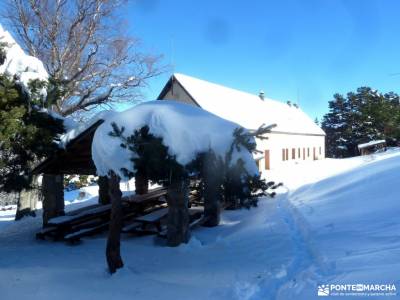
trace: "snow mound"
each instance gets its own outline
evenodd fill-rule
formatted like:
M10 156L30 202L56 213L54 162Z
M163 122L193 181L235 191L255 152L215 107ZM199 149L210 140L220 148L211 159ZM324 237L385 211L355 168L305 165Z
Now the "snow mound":
M231 146L233 139L233 133L240 125L223 119L200 108L173 101L149 101L120 113L115 114L105 119L104 123L96 130L92 145L92 157L97 169L98 175L106 176L111 169L122 178L125 178L120 169L125 168L134 172L131 160L132 152L120 146L122 140L108 135L112 130L111 124L115 123L120 127L125 127L125 133L130 134L146 125L149 127L149 132L155 136L163 139L163 144L169 148L169 154L175 156L178 163L185 166L194 160L197 154L207 151L211 149L223 159ZM235 158L234 162L240 159L244 161L246 169L251 176L259 173L251 153L240 147L239 151L235 150L232 156Z
M9 76L16 77L17 81L20 82L27 92L29 92L28 84L32 80L38 80L45 81L48 79L48 75L46 71L42 62L37 58L26 54L10 34L8 31L4 30L0 24L0 42L8 44L3 48L6 52L6 58L4 62L0 67L0 73L5 74Z

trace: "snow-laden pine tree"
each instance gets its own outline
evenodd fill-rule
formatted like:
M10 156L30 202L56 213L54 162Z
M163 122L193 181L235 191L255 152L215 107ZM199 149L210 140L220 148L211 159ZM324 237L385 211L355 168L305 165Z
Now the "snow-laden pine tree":
M8 193L13 192L19 193L19 200L16 220L25 215L30 215L34 214L36 203L39 193L35 188L36 178L31 177L30 170L37 161L48 156L57 149L56 141L58 135L64 132L63 120L54 117L47 112L46 108L58 94L58 87L50 80L46 82L39 79L41 74L33 72L29 64L24 67L23 60L32 61L34 65L38 61L22 56L17 45L12 45L10 39L0 45L0 121L0 190Z
M332 157L348 157L357 155L357 145L363 143L368 142L372 140L385 139L389 145L393 145L397 144L400 138L400 109L399 96L393 92L385 94L382 94L368 87L361 87L355 92L349 92L345 97L339 94L335 94L333 100L329 102L329 112L323 117L322 127L326 133L326 144L327 156Z
M334 100L329 102L329 112L323 117L322 126L326 134L326 148L327 156L334 157L343 157L347 152L347 148L346 144L349 138L349 125L347 121L348 111L345 99L344 97L338 94L334 94Z

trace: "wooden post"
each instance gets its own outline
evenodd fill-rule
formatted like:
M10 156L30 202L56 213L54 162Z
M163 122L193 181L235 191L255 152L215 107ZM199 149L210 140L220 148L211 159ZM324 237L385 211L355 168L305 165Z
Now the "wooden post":
M18 220L26 216L36 216L36 206L40 196L41 196L39 189L38 176L33 176L32 181L32 188L28 190L25 189L21 191L18 195L18 202L17 209L15 217L15 220Z
M65 214L64 209L64 194L63 179L63 175L44 174L42 181L43 208L43 226L47 226L48 220L54 217L61 216Z
M219 225L220 219L220 199L222 194L220 180L220 173L216 164L216 157L210 154L205 157L203 174L204 172L204 217L205 221L202 225L208 227L213 227Z
M123 267L123 262L120 253L120 234L122 223L122 193L119 186L120 178L116 174L112 172L109 178L109 194L111 201L111 219L109 228L109 232L106 249L106 256L109 272L112 274L116 272L116 270Z
M265 170L270 170L270 150L265 150L264 154L265 162Z
M168 208L169 206L168 214L167 237L167 245L173 247L177 246L182 243L186 243L190 240L189 221L188 203L189 195L189 182L186 178L182 180L173 180L171 184L168 187L167 196Z
M138 170L138 171L135 176L135 190L137 195L146 194L148 191L148 185L149 181L146 172L143 170Z
M98 198L99 204L105 205L110 203L109 188L108 176L99 176L98 180L99 192L99 196Z

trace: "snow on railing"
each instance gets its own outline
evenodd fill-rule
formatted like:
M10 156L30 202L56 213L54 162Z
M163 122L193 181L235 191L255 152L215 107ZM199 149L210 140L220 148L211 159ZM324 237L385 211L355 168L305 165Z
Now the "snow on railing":
M371 141L367 143L360 144L358 145L358 149L361 149L376 145L383 144L387 142L384 140L373 140L375 141Z

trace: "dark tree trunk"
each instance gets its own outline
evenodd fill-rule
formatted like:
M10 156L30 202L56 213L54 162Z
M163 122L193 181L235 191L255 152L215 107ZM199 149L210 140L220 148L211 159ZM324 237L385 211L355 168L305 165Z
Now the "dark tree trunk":
M106 255L109 272L112 274L116 272L116 270L123 267L123 262L120 253L120 234L122 223L122 204L121 200L122 196L122 193L119 186L120 179L115 173L111 173L109 180L109 194L111 201L112 208L111 209L111 218L107 243L106 250Z
M168 188L167 196L167 200L169 209L168 214L167 241L167 245L172 247L177 246L182 243L186 243L190 240L189 221L188 205L189 193L189 180L173 181Z
M216 159L214 155L209 154L205 156L204 167L204 221L203 226L209 227L213 227L219 225L220 219L220 213L221 209L220 205L221 195L222 194L221 185L220 171L217 166Z
M18 200L17 209L15 217L15 220L19 220L25 216L36 216L36 206L39 199L40 194L39 190L38 177L34 176L32 180L32 189L28 190L22 190L18 195Z
M63 179L63 175L44 174L42 181L43 208L43 226L47 226L49 219L54 217L61 216L65 214L64 209L64 194Z
M108 177L106 176L99 176L98 180L99 192L99 199L98 197L99 204L105 205L110 203L109 186Z
M146 194L148 191L148 185L149 181L147 175L145 171L138 170L138 171L135 176L135 190L137 195Z

